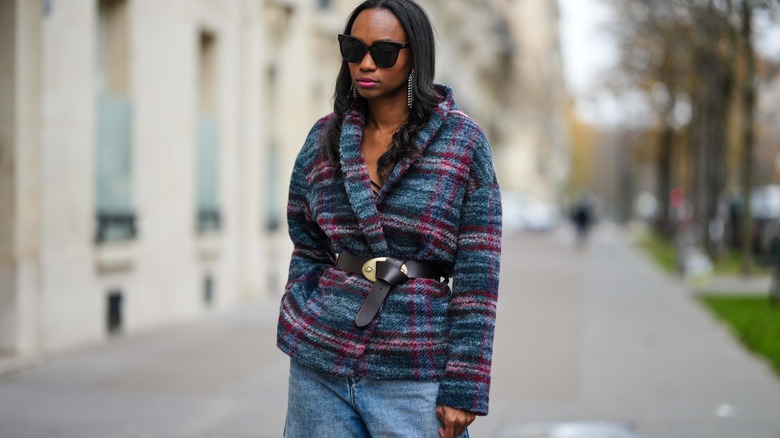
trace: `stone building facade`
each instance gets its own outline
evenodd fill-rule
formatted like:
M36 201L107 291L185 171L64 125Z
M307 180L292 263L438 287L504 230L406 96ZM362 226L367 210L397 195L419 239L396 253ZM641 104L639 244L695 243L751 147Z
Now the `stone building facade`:
M335 40L356 0L0 0L0 358L59 351L105 340L118 333L133 333L253 302L277 303L284 283L290 251L284 219L288 179L296 155L313 121L330 111L332 91L340 61ZM504 188L527 191L553 201L567 165L560 56L557 46L557 6L548 0L421 0L438 28L438 80L453 85L458 103L486 129L496 153L499 176Z
M60 350L103 340L115 333L129 333L201 315L214 309L229 308L263 293L265 249L261 212L264 152L260 147L267 126L263 119L264 84L260 73L263 61L262 2L179 0L161 2L153 0L1 0L0 77L0 144L2 191L0 208L0 351L17 355Z
M566 126L565 113L568 98L565 89L559 39L559 14L557 2L546 0L465 0L461 2L447 2L438 7L442 18L440 22L441 59L439 72L442 80L454 84L461 104L487 131L495 152L497 173L503 189L524 193L549 203L557 202L565 184L569 169L570 141Z

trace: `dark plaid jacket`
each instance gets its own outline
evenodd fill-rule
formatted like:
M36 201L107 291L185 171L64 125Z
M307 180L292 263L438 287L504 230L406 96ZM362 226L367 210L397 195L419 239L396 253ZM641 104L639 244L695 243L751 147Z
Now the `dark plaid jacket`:
M501 209L499 189L493 168L491 149L481 129L455 105L450 88L437 84L440 102L416 141L423 158L398 162L378 196L374 196L359 146L364 126L364 116L357 110L348 113L342 126L340 173L328 161L318 158L331 114L315 123L296 161L291 180L287 212L290 236L294 244L287 285L281 303L277 341L279 348L302 364L340 376L354 375L380 379L440 380L438 403L487 415L501 248ZM404 260L424 261L438 264L452 279L452 288L436 279L413 279L393 288L375 320L366 328L357 328L353 319L373 284L361 276L334 268L336 254L343 252L366 257L392 256Z

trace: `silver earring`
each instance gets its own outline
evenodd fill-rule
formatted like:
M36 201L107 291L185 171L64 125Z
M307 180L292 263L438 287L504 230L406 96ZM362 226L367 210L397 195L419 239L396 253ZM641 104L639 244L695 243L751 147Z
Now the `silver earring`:
M351 89L351 94L353 98L357 98L357 92L353 82Z
M408 85L407 104L409 109L411 109L413 105L414 97L413 92L415 81L415 71L413 70L410 74L408 80Z

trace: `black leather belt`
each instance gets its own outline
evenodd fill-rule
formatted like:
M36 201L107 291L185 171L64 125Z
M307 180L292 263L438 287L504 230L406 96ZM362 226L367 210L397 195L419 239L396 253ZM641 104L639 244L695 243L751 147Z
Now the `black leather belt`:
M413 278L429 278L438 280L442 278L441 271L435 264L411 261L405 261L390 257L367 258L346 254L339 254L336 264L336 268L352 273L360 274L375 284L358 311L355 322L358 327L365 327L374 319L389 292L393 287Z

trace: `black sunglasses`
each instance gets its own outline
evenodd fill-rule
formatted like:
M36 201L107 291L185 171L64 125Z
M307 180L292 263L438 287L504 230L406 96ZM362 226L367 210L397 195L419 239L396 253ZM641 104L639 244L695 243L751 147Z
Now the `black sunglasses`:
M390 68L396 63L400 50L410 46L409 42L403 43L384 41L376 42L369 47L361 40L350 35L339 34L338 39L342 56L345 61L352 63L360 63L364 58L366 53L369 52L374 63L379 67L386 68Z

